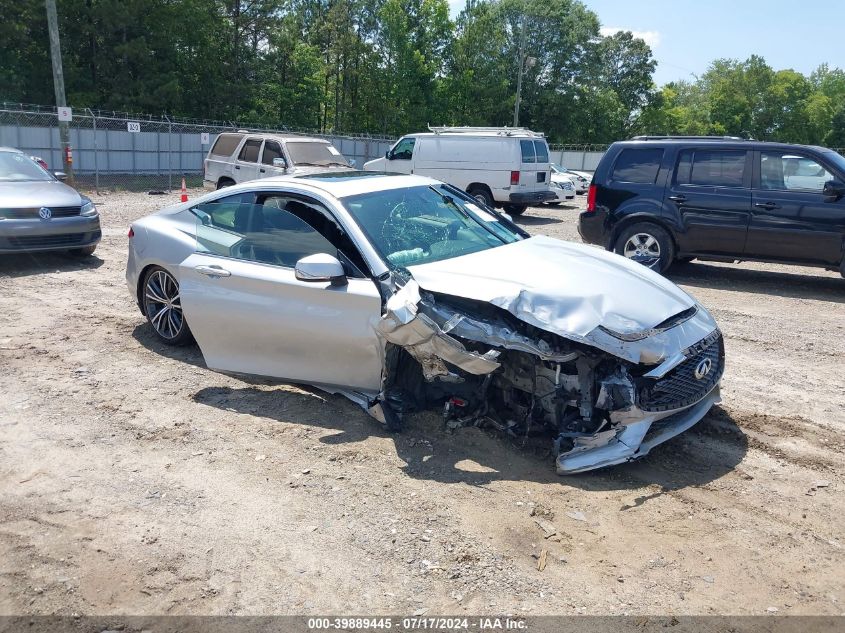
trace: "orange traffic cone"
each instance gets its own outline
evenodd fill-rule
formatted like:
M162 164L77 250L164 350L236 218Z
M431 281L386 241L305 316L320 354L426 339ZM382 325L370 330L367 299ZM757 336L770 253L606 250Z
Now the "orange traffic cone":
M186 202L188 201L188 197L186 189L186 182L184 177L182 177L181 188L181 202Z

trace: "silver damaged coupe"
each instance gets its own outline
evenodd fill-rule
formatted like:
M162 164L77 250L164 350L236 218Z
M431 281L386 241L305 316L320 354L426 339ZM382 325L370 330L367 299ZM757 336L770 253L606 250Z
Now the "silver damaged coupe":
M634 460L697 423L719 399L719 384L725 364L722 336L709 312L674 284L645 267L597 248L527 234L506 216L484 206L460 190L428 178L367 172L343 172L258 180L231 187L141 219L131 226L127 278L129 291L161 340L172 345L196 340L208 366L219 371L276 377L346 395L391 429L398 431L407 412L424 409L443 411L449 425L488 424L518 435L543 429L554 444L558 473L574 473Z

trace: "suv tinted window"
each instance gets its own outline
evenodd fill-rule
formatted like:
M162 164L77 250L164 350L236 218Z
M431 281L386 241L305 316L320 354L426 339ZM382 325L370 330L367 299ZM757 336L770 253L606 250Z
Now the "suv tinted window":
M281 147L277 142L267 140L265 143L262 155L262 163L268 165L272 165L275 158L283 158Z
M663 148L644 148L642 149L624 149L616 159L611 177L613 181L647 184L655 184L664 152Z
M529 140L521 140L520 143L522 158L522 163L535 163L536 161L534 143Z
M761 153L760 180L760 189L767 190L805 191L822 192L825 183L834 179L833 175L820 165L816 160L789 152L781 152L768 151Z
M534 147L536 155L536 162L541 163L548 163L549 161L548 147L545 141L534 141Z
M239 156L239 160L247 162L257 163L262 140L260 139L248 139L242 149Z
M232 155L243 137L242 134L223 133L218 136L211 150L211 154L217 156L223 156L227 157Z
M680 155L676 177L676 183L707 186L735 187L742 187L744 182L746 155L746 150L720 150L699 149L695 150L684 150Z

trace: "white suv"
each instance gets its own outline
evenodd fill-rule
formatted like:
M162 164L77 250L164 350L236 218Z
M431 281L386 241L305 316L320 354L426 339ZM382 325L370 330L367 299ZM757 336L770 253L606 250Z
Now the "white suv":
M221 134L217 137L204 162L204 185L206 189L217 189L255 179L288 174L300 174L337 169L342 170L351 169L350 163L328 140L300 136L239 132Z

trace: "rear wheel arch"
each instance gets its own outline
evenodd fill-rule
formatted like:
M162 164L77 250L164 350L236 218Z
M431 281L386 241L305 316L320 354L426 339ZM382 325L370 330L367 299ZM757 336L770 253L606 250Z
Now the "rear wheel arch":
M654 224L666 231L671 240L676 254L678 251L678 245L674 230L670 223L666 222L664 218L656 217L651 214L634 212L633 214L626 215L614 224L611 231L606 248L612 250L622 232L627 228L633 224L642 223L649 223Z
M495 200L491 189L486 183L474 182L467 185L466 191L470 196L477 197L482 195L486 198L484 202L491 207L495 207Z

